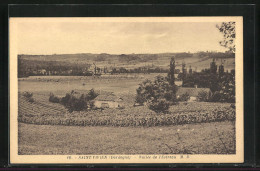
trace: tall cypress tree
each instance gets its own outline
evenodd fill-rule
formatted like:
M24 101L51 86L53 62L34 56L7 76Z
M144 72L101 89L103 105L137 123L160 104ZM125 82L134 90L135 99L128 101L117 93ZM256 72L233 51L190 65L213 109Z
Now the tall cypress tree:
M177 88L175 84L175 75L174 77L175 71L175 61L174 57L172 57L170 63L170 69L168 75L168 81L171 87L172 93L171 91L172 96L171 94L172 98L172 101L176 101L176 94Z
M175 85L175 79L174 75L175 71L175 61L174 57L172 57L170 63L170 69L168 73L168 79L171 86Z

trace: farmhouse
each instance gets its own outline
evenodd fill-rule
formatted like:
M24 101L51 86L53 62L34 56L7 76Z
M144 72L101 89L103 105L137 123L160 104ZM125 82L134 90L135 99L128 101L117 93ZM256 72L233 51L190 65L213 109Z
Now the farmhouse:
M206 92L209 97L211 93L211 92L209 88L200 88L194 87L196 88L190 87L179 87L176 93L177 98L178 98L182 95L186 94L187 93L190 97L189 101L188 102L196 101L197 98L200 92Z
M94 103L95 107L100 108L118 108L123 106L122 103L122 101L123 99L113 94L102 94L98 95L95 99Z

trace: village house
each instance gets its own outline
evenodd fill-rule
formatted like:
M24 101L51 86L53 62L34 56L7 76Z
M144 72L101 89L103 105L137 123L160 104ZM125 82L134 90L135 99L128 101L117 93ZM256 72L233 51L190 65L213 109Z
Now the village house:
M116 108L123 107L122 100L123 100L122 98L115 95L111 93L112 94L101 94L97 96L94 100L94 103L95 107L100 108Z
M42 70L38 70L38 74L45 75L47 75L47 71L44 69L40 69Z
M196 101L198 96L200 92L206 92L208 96L208 98L211 94L211 92L209 88L197 88L197 86L193 87L195 88L191 87L178 87L178 89L176 93L176 97L178 98L183 95L187 93L190 97L191 98L187 101L190 102Z

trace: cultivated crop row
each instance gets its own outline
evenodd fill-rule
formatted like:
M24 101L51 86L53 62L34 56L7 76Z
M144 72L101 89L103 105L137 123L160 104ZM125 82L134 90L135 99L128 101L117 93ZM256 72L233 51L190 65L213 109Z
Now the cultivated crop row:
M130 126L157 126L174 125L196 123L201 123L225 121L235 121L235 109L230 107L230 104L220 103L195 102L193 103L181 103L170 108L169 113L165 114L158 114L148 109L147 105L138 107L128 106L124 109L115 109L95 110L77 111L69 112L61 105L48 102L46 95L37 95L34 102L29 102L21 95L19 95L19 112L18 118L20 122L43 125L61 125L92 126L119 126L123 127Z
M132 126L144 126L148 127L153 126L178 125L180 124L199 123L217 122L222 121L235 121L235 110L230 110L228 111L213 111L209 113L205 112L206 113L186 114L170 114L164 115L166 114L151 115L147 115L136 117L132 115L128 115L123 117L119 115L115 116L115 115L106 116L98 117L100 116L95 117L93 116L85 117L81 117L69 115L64 115L64 117L57 116L53 115L46 115L36 116L30 117L26 115L19 115L19 120L20 122L36 124L43 125L62 125L73 126L71 125L78 126L117 126L121 127Z

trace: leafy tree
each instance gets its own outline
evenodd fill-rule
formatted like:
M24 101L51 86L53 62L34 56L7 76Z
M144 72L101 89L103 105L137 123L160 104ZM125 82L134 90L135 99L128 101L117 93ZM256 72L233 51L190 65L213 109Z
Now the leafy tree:
M95 99L98 95L98 93L96 93L94 89L92 89L88 92L87 99L87 100L91 100Z
M170 69L168 73L168 80L171 86L174 86L175 84L175 75L174 77L175 71L175 62L174 57L172 57L170 63Z
M174 92L172 87L169 83L167 79L167 78L161 76L157 76L153 83L151 80L145 80L143 83L139 84L139 86L136 91L137 91L136 102L142 104L153 100L162 98L167 100L168 101L172 101L174 96L173 94ZM173 88L176 90L177 87Z
M162 112L164 113L168 112L168 111L170 104L169 102L164 99L157 99L153 101L154 102L147 104L149 105L149 109L150 109L158 113Z
M221 78L222 82L221 80L221 91L218 91L222 94L222 98L221 101L223 102L227 102L234 103L235 101L235 79L233 75L231 74L226 74L225 76Z
M235 79L234 75L233 75L229 73L225 73L219 80L218 78L218 85L220 88L216 91L214 92L212 98L211 96L210 101L217 102L223 102L234 103L235 101Z
M209 97L207 92L205 91L201 91L198 93L197 100L201 102L205 102L208 101Z
M223 35L224 36L223 40L219 42L221 46L222 46L229 49L230 52L235 52L236 48L235 45L236 31L235 26L235 22L222 22L222 24L220 25L216 25L216 26Z
M178 99L178 101L187 101L191 98L190 97L188 93L184 93L186 94L182 94Z
M88 106L88 102L85 96L84 95L83 93L79 98L77 97L72 93L67 93L66 96L61 99L61 104L62 104L70 111L68 112L79 111L86 110Z
M167 77L157 76L155 80L153 82L150 80L146 80L142 83L141 83L137 89L136 102L137 103L141 104L148 103L149 108L157 112L161 111L162 112L166 112L168 109L170 104L174 104L176 101L176 95L177 87L175 84L175 79L174 75L175 71L175 62L174 58L172 58L170 64L170 69ZM159 106L162 105L161 107Z
M50 93L49 100L50 102L55 103L60 103L60 98L59 98L52 93Z
M170 69L168 73L168 81L171 87L170 86L170 90L169 94L166 95L166 99L172 101L172 102L176 101L176 96L177 86L175 84L175 61L174 57L172 57L170 63Z

